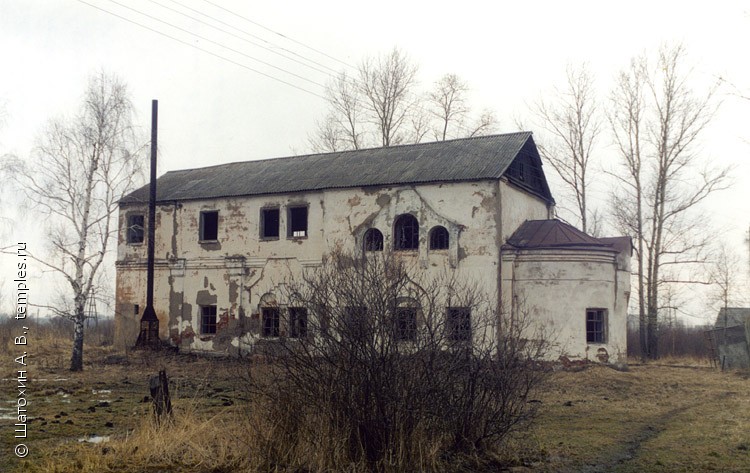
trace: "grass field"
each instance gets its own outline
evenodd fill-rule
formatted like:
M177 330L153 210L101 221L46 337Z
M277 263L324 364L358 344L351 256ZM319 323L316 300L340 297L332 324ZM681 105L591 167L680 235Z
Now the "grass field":
M161 472L306 471L280 463L269 463L266 459L284 457L282 452L269 455L268 449L277 448L265 440L274 427L255 418L240 378L243 368L242 360L208 359L187 355L158 355L136 352L126 355L101 346L88 346L84 373L68 372L68 342L51 338L29 344L28 437L29 455L21 461L14 454L13 427L17 392L13 345L5 344L0 372L4 377L0 411L0 463L2 471L63 472ZM596 365L577 372L554 372L533 403L539 405L538 419L530 430L513 438L486 471L544 472L750 472L750 382L744 373L721 373L699 360L673 360L668 364L631 365L626 372ZM170 377L175 415L174 422L157 427L152 418L147 379L163 368ZM476 471L482 467L472 464L452 471Z

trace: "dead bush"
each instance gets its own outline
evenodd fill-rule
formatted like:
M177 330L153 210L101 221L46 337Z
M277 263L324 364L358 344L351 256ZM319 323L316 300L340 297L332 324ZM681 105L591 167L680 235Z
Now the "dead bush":
M276 464L288 464L291 458L305 462L299 451L315 451L318 469L343 468L341 462L374 470L426 469L457 455L488 453L533 417L535 404L526 401L545 375L534 364L542 356L547 344L539 331L532 330L524 313L495 311L493 300L453 272L431 277L389 256L357 258L336 254L328 258L321 267L305 273L299 280L285 282L287 307L277 307L263 316L264 329L279 331L277 340L263 345L266 355L272 351L271 363L255 370L249 385L268 418L275 419L277 447L265 449L283 456Z

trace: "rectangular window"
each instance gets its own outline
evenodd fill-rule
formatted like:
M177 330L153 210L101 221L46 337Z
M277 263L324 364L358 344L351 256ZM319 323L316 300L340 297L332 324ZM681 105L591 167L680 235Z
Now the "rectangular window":
M260 225L261 239L279 239L279 217L280 213L279 208L266 208L261 210Z
M290 329L290 338L305 338L307 335L307 309L303 307L289 307Z
M306 206L287 207L287 237L293 238L300 237L308 237L308 207Z
M341 329L346 331L348 335L356 339L368 333L368 328L367 308L363 306L345 306L343 315L344 319Z
M280 323L279 308L262 308L262 320L263 324L262 329L262 337L279 337L280 333Z
M214 304L210 306L201 306L201 334L215 334L217 330L217 308Z
M133 215L129 215L127 221L127 244L138 244L143 243L144 239L144 215L140 214Z
M449 340L454 341L471 341L471 312L469 307L449 307L447 311L447 327Z
M200 230L199 239L202 241L216 241L218 238L218 218L219 212L214 210L215 211L201 211L200 216Z
M417 312L415 308L400 307L396 309L396 317L395 338L399 341L412 341L416 340L416 320Z
M587 309L586 314L586 335L588 343L606 343L607 309Z

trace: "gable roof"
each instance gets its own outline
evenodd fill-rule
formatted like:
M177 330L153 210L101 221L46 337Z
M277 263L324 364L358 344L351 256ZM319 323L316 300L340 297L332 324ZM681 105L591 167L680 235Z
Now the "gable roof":
M715 324L715 328L731 327L735 326L744 325L747 320L750 319L750 308L744 308L730 307L726 308L722 307L719 311Z
M417 144L241 162L208 167L167 172L157 180L157 202L163 202L298 192L327 189L421 183L499 179L518 156L537 162L541 173L541 162L530 132L513 133ZM533 188L528 184L508 178L512 182L550 203L554 202L542 172L542 183ZM120 204L148 203L149 190L147 185L120 199Z
M547 220L527 220L509 237L506 244L519 249L528 249L551 248L599 247L619 252L619 248L615 248L615 243L619 244L620 240L607 241L593 237L558 219L549 219Z

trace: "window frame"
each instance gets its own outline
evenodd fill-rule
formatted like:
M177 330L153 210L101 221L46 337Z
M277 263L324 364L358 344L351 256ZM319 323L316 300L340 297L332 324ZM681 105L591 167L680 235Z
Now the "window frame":
M448 339L452 342L470 342L472 339L472 334L473 330L471 318L471 307L447 307L446 314L446 326L448 333Z
M587 308L586 311L585 327L586 331L586 340L587 344L606 344L608 337L608 310L603 308ZM595 316L592 319L591 315Z
M437 225L432 227L429 233L429 250L448 250L450 247L450 234L445 226ZM440 242L440 245L436 244Z
M217 333L218 321L218 314L216 305L200 305L201 310L200 327L200 333L203 335L214 335ZM209 320L207 323L206 318L213 318L212 322Z
M378 228L372 227L365 231L363 238L363 248L364 252L375 252L384 250L384 237L382 233Z
M145 215L141 213L135 213L127 215L126 228L126 243L129 245L142 245L145 241ZM133 235L138 235L137 230L140 226L140 240L137 241L130 237ZM135 218L140 218L142 224L138 225L131 221Z
M281 333L280 328L280 309L277 307L261 307L261 336L264 338L279 338Z
M394 339L399 342L412 342L417 340L417 321L418 309L415 307L398 307L395 309L394 332Z
M308 311L306 307L296 307L288 307L289 323L289 337L300 339L307 338L308 332Z
M214 242L218 241L219 227L219 210L201 210L199 218L199 241L204 242ZM207 226L206 218L209 214L211 215L215 215L215 238L207 238L206 231L206 224Z
M280 206L267 206L260 209L259 229L261 241L278 240L280 237ZM276 235L272 235L270 236L266 235L267 227L267 212L274 212L275 210L276 216Z
M287 206L287 238L292 239L303 239L309 237L309 204L304 203L302 204L292 204ZM304 210L304 230L295 230L296 218L295 220L294 211ZM298 232L304 232L304 235L294 235Z
M419 221L412 213L406 213L398 216L394 221L393 244L394 251L419 251ZM408 230L409 235L405 235Z

